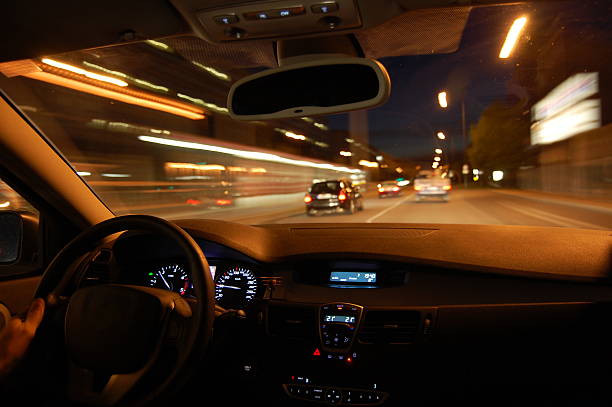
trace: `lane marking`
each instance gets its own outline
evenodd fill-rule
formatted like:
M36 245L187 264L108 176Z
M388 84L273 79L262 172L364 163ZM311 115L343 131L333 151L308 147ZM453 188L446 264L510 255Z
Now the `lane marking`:
M400 205L405 202L412 198L414 195L414 193L410 193L408 196L391 206L383 210L379 213L373 216L366 220L366 223L370 223L375 219L385 214L389 211Z
M584 222L558 215L531 208L526 208L519 205L512 205L505 203L499 202L500 205L530 217L542 220L562 227L594 229L601 230L608 230L607 228L586 222Z

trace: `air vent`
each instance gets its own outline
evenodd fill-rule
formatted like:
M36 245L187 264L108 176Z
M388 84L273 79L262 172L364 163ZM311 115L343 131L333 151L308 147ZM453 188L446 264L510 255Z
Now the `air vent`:
M418 311L367 311L363 322L361 326L358 338L361 343L368 344L406 344L414 342L416 339L419 326L420 314Z
M296 338L311 339L316 335L317 321L317 314L315 308L290 307L270 306L268 313L269 330L271 334L291 338Z

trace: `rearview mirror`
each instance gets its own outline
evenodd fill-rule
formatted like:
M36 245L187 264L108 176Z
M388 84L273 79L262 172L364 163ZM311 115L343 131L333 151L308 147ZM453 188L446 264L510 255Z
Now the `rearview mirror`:
M232 118L239 120L255 120L285 118L337 113L360 109L370 108L383 104L390 96L390 79L384 66L375 60L355 57L326 57L325 59L303 62L264 71L244 78L233 84L228 95L228 107Z

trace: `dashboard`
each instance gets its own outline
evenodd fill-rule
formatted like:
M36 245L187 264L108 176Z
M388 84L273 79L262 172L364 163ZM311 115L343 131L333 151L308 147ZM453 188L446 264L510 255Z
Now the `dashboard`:
M286 402L349 405L405 405L419 397L442 397L439 383L510 383L517 378L534 382L612 378L607 368L611 361L612 324L602 323L612 316L612 286L609 280L609 235L596 231L567 231L533 228L528 236L512 227L503 227L491 234L479 227L465 227L464 239L475 245L488 246L486 251L461 252L467 245L450 238L458 228L439 226L429 228L297 226L290 225L253 227L216 221L183 221L178 224L187 230L201 247L209 263L214 282L217 305L225 309L243 311L241 318L218 318L215 324L214 374L197 380L214 381L219 391L238 397L266 393ZM118 272L107 281L169 289L187 297L192 296L189 271L179 250L172 243L149 235L123 234L112 246ZM518 235L538 240L547 235L549 245L534 250L514 240ZM406 382L420 389L418 395L406 389ZM575 255L570 268L561 258ZM235 386L244 386L245 392L235 392ZM599 361L601 369L592 368L593 361ZM570 234L574 243L567 245Z

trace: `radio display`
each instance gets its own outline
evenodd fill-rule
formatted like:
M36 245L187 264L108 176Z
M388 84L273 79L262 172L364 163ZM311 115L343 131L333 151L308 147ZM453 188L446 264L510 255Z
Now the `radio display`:
M324 317L325 322L334 322L351 323L355 323L356 319L356 317L354 316L342 315L325 315L325 319Z
M359 272L337 271L331 271L329 282L336 283L363 284L376 283L377 277L376 272Z

